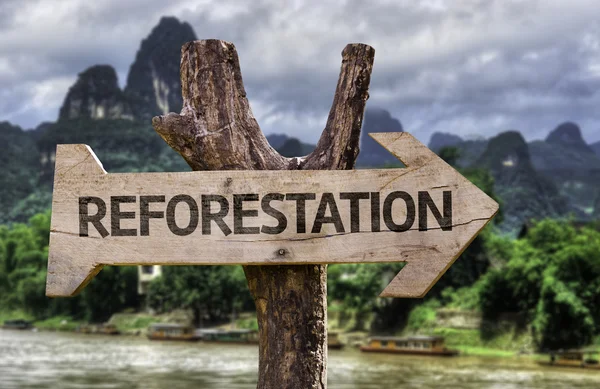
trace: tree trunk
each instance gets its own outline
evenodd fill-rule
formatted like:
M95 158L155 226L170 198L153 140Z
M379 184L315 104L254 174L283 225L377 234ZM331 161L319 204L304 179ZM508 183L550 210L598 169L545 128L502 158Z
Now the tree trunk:
M183 157L194 170L216 170L353 169L357 155L363 114L366 103L375 49L363 44L349 44L342 53L342 65L335 95L326 126L314 152L304 158L285 158L271 148L252 114L243 84L237 53L233 44L218 40L187 42L182 48L181 69L182 94L184 102L181 114L170 113L151 120L155 129L167 143ZM327 308L326 265L291 265L287 266L245 266L244 271L256 305L259 330L259 374L258 389L283 389L326 388L327 334Z

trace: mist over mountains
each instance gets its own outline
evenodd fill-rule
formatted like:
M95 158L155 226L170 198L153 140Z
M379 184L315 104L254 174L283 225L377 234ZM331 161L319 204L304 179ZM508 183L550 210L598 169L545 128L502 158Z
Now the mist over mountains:
M33 130L25 131L7 122L0 122L0 161L4 167L0 180L0 223L27 221L28 217L50 207L56 143L85 143L93 147L108 172L184 171L190 168L153 130L150 121L153 116L180 111L182 105L179 72L180 48L186 42L197 38L190 24L165 16L141 43L128 75L125 87L120 89L115 69L110 64L101 64L83 69L65 97L56 122L43 123ZM507 131L489 139L465 139L450 133L433 133L428 146L438 153L443 147L456 147L460 152L458 167L482 167L490 170L496 182L496 191L503 202L505 217L502 227L505 231L513 231L532 218L573 216L581 221L600 216L600 141L590 145L585 142L577 123L565 122L549 132L546 139L527 143L518 131ZM401 166L398 160L367 135L372 132L404 132L401 122L385 110L370 106L365 112L357 168ZM272 146L286 157L308 155L316 146L283 134L271 134L266 137Z

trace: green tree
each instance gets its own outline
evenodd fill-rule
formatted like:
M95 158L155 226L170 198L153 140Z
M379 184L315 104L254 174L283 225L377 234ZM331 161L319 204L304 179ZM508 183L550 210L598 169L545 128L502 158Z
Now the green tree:
M461 156L461 152L459 148L455 147L442 147L438 152L438 156L450 165L456 168L459 160Z
M487 272L480 285L480 306L485 318L494 320L502 312L520 312L532 326L538 346L544 349L578 347L589 343L594 335L600 333L600 232L590 228L576 230L569 222L547 219L535 224L526 236L515 243L512 249L504 251L511 256L505 266Z
M233 311L251 307L252 303L247 287L242 267L238 266L173 266L164 268L162 276L152 281L149 290L149 305L160 312L180 308L191 309L194 314L194 320L198 325L202 325L204 317L212 322L225 320Z
M49 299L45 295L46 279L44 272L39 272L32 274L28 277L20 279L17 285L17 294L22 308L27 312L32 314L36 317L45 317L48 312L48 307Z
M109 319L111 315L122 310L127 307L137 307L138 303L137 284L137 268L130 266L126 267L114 266L108 266L103 268L100 272L86 287L81 294L86 319L93 322L101 322Z

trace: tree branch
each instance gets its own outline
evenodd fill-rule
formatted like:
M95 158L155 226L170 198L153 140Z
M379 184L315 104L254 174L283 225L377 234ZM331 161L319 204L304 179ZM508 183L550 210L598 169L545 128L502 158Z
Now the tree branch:
M181 154L194 170L279 170L297 166L297 158L288 159L278 154L268 143L251 111L243 84L237 53L232 43L218 40L191 41L183 45L180 69L183 101L183 107L180 115L172 113L152 119L152 124L161 137L174 149Z
M317 170L321 169L340 170L352 169L359 151L360 132L366 102L369 96L368 92L375 51L372 47L364 44L348 44L342 52L342 63L336 91L325 128L315 150L306 159L301 168L307 170Z

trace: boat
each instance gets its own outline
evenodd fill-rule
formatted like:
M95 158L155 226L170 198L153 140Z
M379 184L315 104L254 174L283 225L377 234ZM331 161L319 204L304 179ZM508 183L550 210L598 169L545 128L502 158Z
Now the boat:
M149 326L147 336L151 340L164 340L187 341L198 341L201 337L195 331L194 327L185 325L169 323L154 323Z
M82 324L78 326L75 330L76 332L84 334L96 334L113 335L117 335L121 333L116 326L113 324L104 323L106 324Z
M101 325L98 328L98 333L104 334L107 335L118 335L121 333L120 332L116 326L117 325L111 324L106 323Z
M421 355L436 356L454 356L458 354L458 350L452 350L445 347L445 341L443 337L439 336L413 336L411 337L374 337L370 338L368 344L360 347L360 351L367 352L389 353L404 354Z
M27 330L33 329L33 327L32 322L26 320L20 319L17 319L13 320L5 320L1 328L6 329Z
M596 369L600 369L600 349L573 349L569 350L561 350L550 353L550 361L537 361L538 364L547 366L568 367L583 368Z
M201 329L196 331L196 334L205 342L219 342L224 343L247 344L257 344L259 340L258 337L258 333L256 330L244 329L222 330L223 329Z
M328 348L331 349L342 349L345 345L339 338L339 334L336 332L329 332L328 335Z

